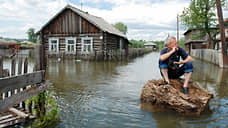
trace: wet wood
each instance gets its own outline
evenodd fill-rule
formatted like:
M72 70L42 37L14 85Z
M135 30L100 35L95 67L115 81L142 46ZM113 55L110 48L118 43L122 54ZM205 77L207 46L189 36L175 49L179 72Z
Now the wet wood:
M163 82L162 78L159 80L151 80L147 82L144 86L142 90L141 97L141 102L146 103L151 103L151 104L163 107L174 110L182 114L192 116L198 116L205 108L210 99L213 98L213 94L209 92L205 89L201 87L197 84L193 82L189 82L189 94L185 94L180 91L180 90L184 83L184 80L180 79L174 80L170 80L170 84L168 85L158 86L158 84Z
M1 55L0 58L0 78L3 77L3 60Z
M13 117L13 115L11 114L9 115L8 115L0 117L0 121L7 119L11 117Z
M3 112L7 110L14 105L18 104L22 101L24 101L38 94L43 92L48 89L51 85L51 83L47 81L45 83L41 83L40 86L35 86L28 89L22 92L16 93L18 94L12 95L12 96L0 101L0 111Z
M15 75L16 65L16 60L14 59L12 59L11 70L11 76L14 76Z
M25 118L25 119L29 117L29 114L25 114L24 112L17 110L19 109L13 108L9 108L9 111L19 116L20 117Z
M39 83L41 83L43 81L44 77L44 69L43 71L39 71L31 73L29 73L22 75L14 76L10 77L0 78L0 93L1 93L13 90L20 88L21 88L25 87L29 85L33 85Z
M11 117L7 119L0 121L0 128L7 127L17 124L24 122L26 120L23 118L21 118L17 116L15 117Z

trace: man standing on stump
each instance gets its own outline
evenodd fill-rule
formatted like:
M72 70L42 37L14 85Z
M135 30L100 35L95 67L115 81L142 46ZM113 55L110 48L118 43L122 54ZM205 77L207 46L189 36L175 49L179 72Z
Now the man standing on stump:
M160 83L159 86L168 84L170 83L169 78L172 79L176 79L180 77L184 74L185 78L185 82L184 83L183 88L181 88L181 92L182 92L185 94L189 94L188 84L192 74L193 70L193 66L192 64L193 60L191 56L189 56L183 48L179 47L175 37L167 37L165 41L165 45L168 46L162 50L160 54L159 62L159 66L161 74L165 80L165 82L164 83ZM180 61L180 58L182 58L182 61Z

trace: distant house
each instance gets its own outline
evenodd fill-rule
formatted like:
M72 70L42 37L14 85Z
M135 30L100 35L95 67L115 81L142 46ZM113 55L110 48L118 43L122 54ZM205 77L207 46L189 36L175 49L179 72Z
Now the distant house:
M209 36L207 35L203 37L200 37L200 36L202 32L202 30L194 29L190 29L192 30L188 30L184 33L185 39L185 48L189 54L190 52L191 54L191 49L209 49L210 47L209 40ZM216 32L217 28L212 28L212 30L213 30L215 34L213 35L216 35Z
M17 41L11 40L7 41L2 39L0 39L0 48L5 49L19 49L20 45L15 42Z
M146 48L150 48L155 51L156 49L157 51L157 44L156 44L151 41L150 41L144 44L145 49Z
M126 36L121 32L115 28L110 24L100 17L94 16L88 13L78 9L70 5L67 5L40 29L40 30L36 33L40 35L41 43L44 44L49 55L69 55L79 57L85 55L95 54L98 55L98 54L102 57L108 54L112 51L117 50L125 50L126 54L128 51L128 46L129 42Z

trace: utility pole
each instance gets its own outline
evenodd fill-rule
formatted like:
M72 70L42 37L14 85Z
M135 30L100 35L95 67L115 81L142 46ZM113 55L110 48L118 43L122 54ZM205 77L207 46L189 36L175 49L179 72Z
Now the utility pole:
M81 11L83 8L83 0L80 0L81 6Z
M179 41L179 17L177 13L177 41Z
M222 13L221 2L220 0L216 0L217 13L218 17L220 31L220 35L222 46L223 63L223 67L228 67L228 63L227 48L227 44L225 39L224 24L223 15Z
M83 4L81 1L81 9L82 11Z

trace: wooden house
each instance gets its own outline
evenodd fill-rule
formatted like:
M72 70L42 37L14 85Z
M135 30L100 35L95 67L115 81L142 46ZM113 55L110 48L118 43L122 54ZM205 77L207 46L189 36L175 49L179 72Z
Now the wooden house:
M58 13L44 25L37 33L40 37L41 43L45 44L45 50L48 55L60 56L64 55L65 56L72 56L81 57L85 55L91 55L98 56L103 58L111 53L109 52L118 51L124 51L126 56L128 52L128 46L129 42L126 36L121 32L115 28L110 24L100 17L94 16L88 13L83 11L76 8L71 5L67 5Z
M211 49L209 48L213 47L215 46L210 46L209 40L209 36L208 35L202 36L204 37L200 36L202 34L202 30L196 29L189 29L191 30L187 30L184 34L185 38L185 50L189 53L191 53L191 49ZM214 32L215 33L216 33L217 28L212 28L212 29ZM216 34L215 34L214 34L215 37Z

